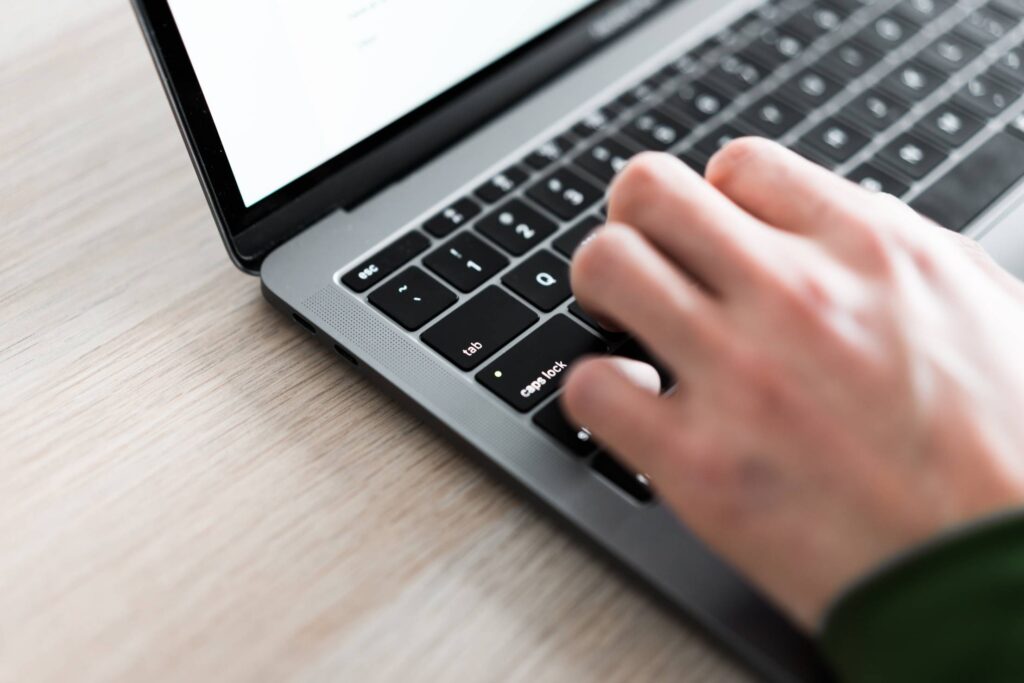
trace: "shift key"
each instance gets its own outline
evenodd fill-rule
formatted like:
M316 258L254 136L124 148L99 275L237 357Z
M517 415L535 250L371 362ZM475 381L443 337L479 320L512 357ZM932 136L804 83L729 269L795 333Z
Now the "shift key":
M478 374L477 380L520 412L527 412L557 391L571 364L583 355L607 353L607 345L562 314L551 319Z

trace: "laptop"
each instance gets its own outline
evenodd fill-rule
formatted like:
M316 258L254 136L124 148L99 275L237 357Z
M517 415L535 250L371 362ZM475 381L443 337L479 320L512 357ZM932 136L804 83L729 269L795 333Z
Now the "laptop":
M1011 271L1024 276L1024 0L359 0L339 1L133 0L227 250L238 267L260 279L265 297L300 327L434 422L718 639L765 679L785 681L820 680L828 675L807 638L661 505L649 479L628 469L561 413L558 401L562 371L584 353L616 353L658 364L637 342L602 330L574 301L567 277L573 252L604 219L606 187L633 154L648 148L672 153L699 171L728 140L750 133L769 137L870 189L894 194L943 225L978 239Z

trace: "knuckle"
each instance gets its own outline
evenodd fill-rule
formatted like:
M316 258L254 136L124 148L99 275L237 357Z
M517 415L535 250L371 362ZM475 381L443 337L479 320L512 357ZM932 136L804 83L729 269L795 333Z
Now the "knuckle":
M597 291L607 280L608 274L614 270L622 257L623 249L628 238L627 228L613 225L609 225L595 232L585 245L578 250L573 259L571 274L573 291L584 296Z
M706 173L707 180L717 186L728 186L744 169L749 168L750 162L763 157L768 153L768 141L754 137L743 137L731 141L717 152L709 161Z

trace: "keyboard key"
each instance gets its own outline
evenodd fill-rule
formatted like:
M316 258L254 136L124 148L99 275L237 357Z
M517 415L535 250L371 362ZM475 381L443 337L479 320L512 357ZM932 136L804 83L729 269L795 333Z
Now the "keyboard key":
M1016 135L1022 139L1024 139L1024 114L1018 114L1010 124L1007 129L1010 132Z
M928 140L947 149L953 149L961 146L984 128L984 122L953 104L949 103L940 105L922 119L919 125L927 134Z
M781 25L782 29L793 33L808 42L812 42L825 35L837 30L841 25L847 13L835 7L825 4L814 4L799 11Z
M708 78L724 92L734 95L746 92L758 85L768 76L770 72L753 61L737 55L729 55L722 59L720 64L709 73Z
M580 215L589 207L603 198L603 192L570 169L562 168L533 186L526 194L559 217L565 220L570 220Z
M804 117L800 112L786 104L775 96L768 96L753 105L741 114L739 118L749 124L768 137L778 139L802 121Z
M994 77L1002 79L1005 82L1015 87L1020 91L1024 86L1024 44L1003 54L993 66L989 73Z
M573 133L582 140L589 138L599 133L608 131L611 123L614 117L610 111L606 109L600 109L586 116L571 129Z
M556 315L483 370L477 376L478 381L518 411L527 413L557 391L570 365L582 356L607 352L607 346L603 341L563 315Z
M596 451L597 447L590 432L584 428L574 426L569 422L562 409L558 399L555 399L535 415L534 422L557 441L567 448L570 452L578 457L585 458Z
M422 336L423 341L462 370L473 370L538 321L538 315L497 286L489 286L425 332Z
M909 190L909 185L895 178L890 174L880 169L873 164L867 162L848 174L848 179L873 192L883 192L898 197L904 196Z
M993 0L992 5L1003 13L1013 17L1024 18L1024 0Z
M563 135L546 143L529 155L526 159L526 163L532 168L539 171L545 169L552 164L561 160L567 156L573 147L573 143L568 137Z
M830 118L817 126L805 135L803 140L808 144L824 154L833 162L840 164L848 160L869 143L869 138L855 129L835 118Z
M656 87L652 84L645 81L629 89L618 97L617 101L623 109L629 108L652 99L656 94Z
M623 129L623 132L645 149L663 151L673 146L689 132L664 111L658 108L653 108L640 115Z
M834 49L818 61L820 67L831 75L842 81L854 80L861 77L881 61L882 55L854 40L850 40Z
M620 339L624 337L626 333L618 332L613 332L605 329L591 316L587 313L577 301L573 301L569 306L568 309L571 314L599 333L604 337L610 339Z
M957 231L962 231L1024 176L1024 141L1005 132L1001 132L984 144L912 203L913 208L948 228Z
M897 49L918 32L919 28L906 19L894 13L890 12L876 19L867 27L857 34L857 38L865 44L882 53L887 54Z
M779 89L779 95L792 103L799 109L803 111L810 111L826 103L842 90L843 86L825 75L819 70L811 68L805 71L790 80Z
M988 119L996 116L1001 113L1021 95L1017 90L997 81L986 75L982 75L969 81L956 95L955 100L970 111Z
M593 232L603 224L602 220L596 216L591 215L584 218L567 230L564 233L554 240L553 245L557 251L561 253L566 257L571 259L578 248L591 236Z
M370 294L369 302L410 331L416 330L440 314L456 302L457 296L421 269L414 266L407 269Z
M423 259L426 266L462 292L467 293L472 291L510 264L508 259L473 235L462 231L441 247Z
M677 155L680 159L698 174L702 176L705 174L709 157L693 149L687 149Z
M821 166L829 170L834 170L837 165L826 155L804 141L800 141L791 147L792 151L808 160Z
M946 82L947 77L926 66L919 60L913 60L898 67L880 82L880 87L890 94L910 105L915 104L934 92Z
M840 113L841 118L860 127L868 133L879 133L884 131L901 118L909 109L906 105L877 90L871 90L862 94L846 105Z
M987 8L980 8L967 16L955 29L958 34L981 46L987 46L1000 40L1013 30L1018 21Z
M465 198L454 203L426 222L423 227L428 232L436 237L441 238L445 237L481 213L481 207L471 199Z
M722 148L732 141L748 134L736 126L729 124L724 124L694 144L694 148L697 152L709 159Z
M886 162L904 176L918 181L923 178L945 160L947 154L909 134L903 134L880 151L877 157Z
M528 174L522 169L518 167L513 167L503 172L498 174L476 190L475 195L484 202L490 204L496 203L524 184L528 178Z
M919 58L922 62L934 68L943 73L951 74L965 67L982 53L982 49L954 32L950 32L936 40L920 53Z
M914 23L921 26L928 24L943 14L955 4L955 0L904 0L895 7L896 13Z
M649 479L645 476L634 473L605 453L600 453L595 457L592 468L608 481L640 503L649 503L654 498Z
M477 230L511 254L518 256L526 253L556 231L557 225L521 200L515 199L510 201L497 210L480 220L476 226Z
M571 297L571 291L568 264L548 251L542 251L535 254L503 277L503 283L515 292L544 312L549 312L553 310Z
M574 159L574 163L596 178L607 184L624 168L635 153L621 138L606 138Z
M396 271L428 248L430 243L428 238L418 232L412 232L399 239L370 258L357 266L342 278L342 283L357 293L365 292Z
M691 121L697 124L703 123L718 115L728 104L727 98L714 88L703 82L685 83L666 101L666 105L684 121Z
M807 42L790 32L773 29L768 29L758 36L752 43L739 54L745 58L759 63L768 70L775 70L783 64L799 56L806 50Z

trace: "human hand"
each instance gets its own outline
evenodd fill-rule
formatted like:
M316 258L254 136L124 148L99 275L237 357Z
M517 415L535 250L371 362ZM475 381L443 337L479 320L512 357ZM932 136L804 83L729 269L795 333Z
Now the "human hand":
M745 139L731 143L710 162L706 181L669 155L643 154L619 175L611 191L609 222L575 255L572 286L581 304L593 314L631 332L680 378L676 392L660 398L613 359L588 359L575 366L566 380L564 402L569 415L632 467L650 476L661 498L693 528L808 630L817 625L830 601L849 584L895 554L942 531L994 511L1024 503L1024 286L996 265L975 243L936 226L890 196L874 195L765 140Z

